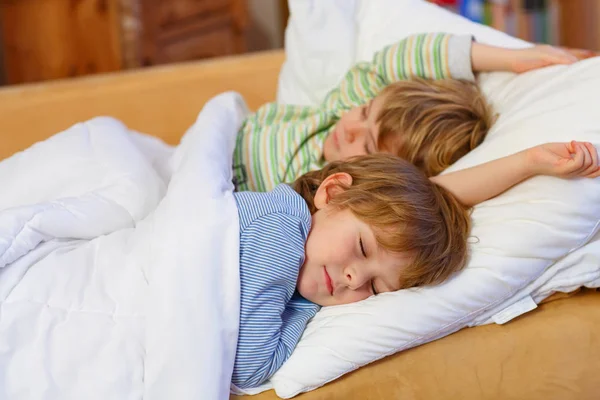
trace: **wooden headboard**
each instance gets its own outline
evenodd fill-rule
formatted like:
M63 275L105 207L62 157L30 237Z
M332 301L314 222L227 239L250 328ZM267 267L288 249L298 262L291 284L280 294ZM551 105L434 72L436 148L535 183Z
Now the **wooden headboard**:
M177 143L180 137L193 122L206 101L217 94L229 90L240 91L252 110L275 98L278 75L284 59L282 50L205 61L186 63L161 67L46 83L10 87L0 90L0 160L78 122L100 115L112 116L121 120L132 129L155 135L172 144Z

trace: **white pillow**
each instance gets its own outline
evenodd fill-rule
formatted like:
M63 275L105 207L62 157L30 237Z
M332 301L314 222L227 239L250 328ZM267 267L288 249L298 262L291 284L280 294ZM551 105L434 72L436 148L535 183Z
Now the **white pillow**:
M391 354L444 336L464 327L490 322L492 317L508 307L519 310L522 301L537 302L554 291L585 285L600 286L600 267L595 263L583 263L574 254L589 253L600 257L600 245L585 245L598 230L600 222L600 180L563 180L538 176L477 207L473 214L474 227L472 233L479 240L471 245L472 255L467 270L439 287L414 289L380 295L359 303L322 309L309 324L292 356L269 381L280 397L289 398L301 392L313 389L361 366ZM598 143L600 136L600 117L596 106L600 90L600 59L592 59L567 67L552 67L518 76L506 73L489 74L481 78L482 88L501 115L485 142L450 168L456 170L504 156L539 143L576 139ZM474 33L478 40L500 45L521 46L522 42L416 0L357 0L352 20L356 22L355 53L367 58L382 45L415 32L437 31ZM324 85L320 71L307 69L302 88L295 92L290 81L280 100L295 104L295 94L305 100L312 97L301 91L311 86L308 77L319 77L317 89ZM322 25L313 37L327 37L328 25ZM292 0L291 4L306 2L317 8L322 1ZM307 58L316 55L307 45ZM333 77L329 82L330 88L337 83Z
M345 73L355 62L355 45L356 29L354 21L355 7L358 0L329 0L323 1L315 0L299 1L289 0L290 17L285 33L285 47L286 59L280 72L277 94L277 101L290 104L301 105L318 104L325 96L328 91L342 78Z
M422 0L330 0L326 1L312 0L289 0L290 16L285 34L285 49L286 59L280 71L277 101L286 104L309 105L318 105L329 91L339 82L350 67L359 61L370 60L376 51L411 34L426 32L449 32L459 34L474 34L477 40L483 43L515 48L526 47L528 43L486 26L480 25Z

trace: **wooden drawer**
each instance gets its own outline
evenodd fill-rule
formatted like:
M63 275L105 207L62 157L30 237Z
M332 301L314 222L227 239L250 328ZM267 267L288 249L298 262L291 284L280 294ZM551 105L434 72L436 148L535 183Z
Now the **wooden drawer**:
M183 21L200 17L207 14L217 12L220 10L225 10L231 6L232 0L161 0L156 3L157 11L156 22L161 28L165 28L171 25L178 24Z
M206 58L239 53L245 49L245 40L244 33L247 16L245 0L175 0L158 2L158 0L142 0L141 17L143 29L141 37L141 65L148 65L160 64Z
M212 30L198 34L191 34L176 41L166 43L157 49L155 62L159 64L164 63L186 61L225 55L237 54L238 50L237 37L231 27L223 26L221 28Z

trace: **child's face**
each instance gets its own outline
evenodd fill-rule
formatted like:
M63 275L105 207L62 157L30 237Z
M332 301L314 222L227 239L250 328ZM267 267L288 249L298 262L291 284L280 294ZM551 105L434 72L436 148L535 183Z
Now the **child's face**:
M353 108L344 114L337 123L334 129L325 140L324 147L324 157L327 162L346 159L353 156L369 154L378 152L379 127L377 123L377 117L380 112L383 100L381 94L368 103L362 106Z
M337 305L357 302L378 293L398 290L400 273L408 260L400 255L389 253L378 245L372 228L360 220L349 210L338 210L321 201L318 191L314 201L318 211L312 215L312 225L305 248L305 261L300 271L297 286L299 293L308 300L323 306Z

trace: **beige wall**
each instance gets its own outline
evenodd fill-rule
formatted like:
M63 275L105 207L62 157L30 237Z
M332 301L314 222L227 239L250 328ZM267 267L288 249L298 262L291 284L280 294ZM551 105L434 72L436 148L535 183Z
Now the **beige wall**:
M282 0L248 0L248 7L250 19L250 24L248 34L248 49L251 51L279 48L283 47L283 35L282 10Z

